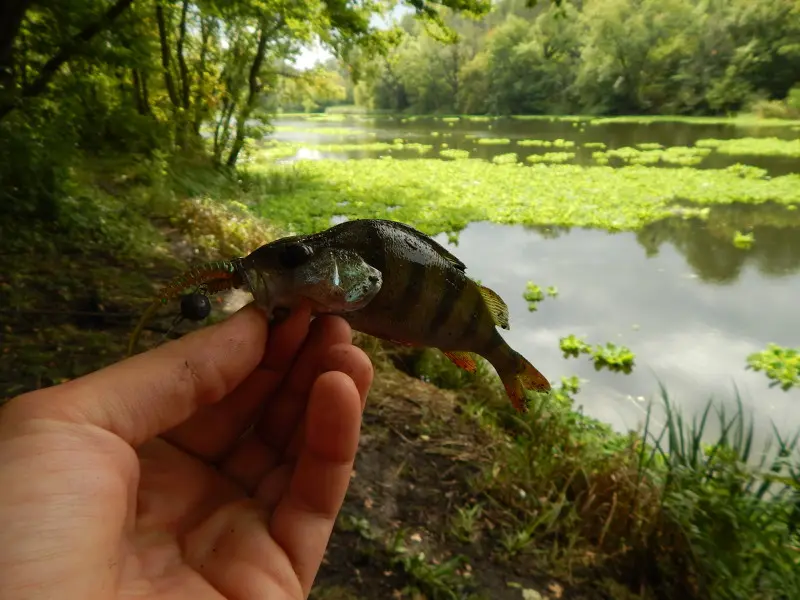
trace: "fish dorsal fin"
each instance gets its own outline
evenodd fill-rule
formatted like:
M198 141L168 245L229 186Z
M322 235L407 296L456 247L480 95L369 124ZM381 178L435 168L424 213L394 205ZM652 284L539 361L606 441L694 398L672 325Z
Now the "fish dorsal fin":
M479 290L487 307L492 315L495 324L504 329L510 329L508 307L502 299L497 293L485 286L479 285Z
M462 272L466 270L466 266L462 261L441 245L429 236L418 230L402 222L386 220L391 225L406 232L429 245L439 254L454 265L458 269Z

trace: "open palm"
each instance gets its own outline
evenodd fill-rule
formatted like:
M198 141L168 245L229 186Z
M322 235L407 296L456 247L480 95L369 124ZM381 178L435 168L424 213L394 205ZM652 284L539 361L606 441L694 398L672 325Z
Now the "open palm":
M308 597L347 487L358 442L361 412L372 380L372 367L365 354L351 344L351 332L345 321L331 316L310 321L306 308L269 332L262 313L250 306L223 322L75 381L16 398L0 411L0 598L160 598L295 599Z

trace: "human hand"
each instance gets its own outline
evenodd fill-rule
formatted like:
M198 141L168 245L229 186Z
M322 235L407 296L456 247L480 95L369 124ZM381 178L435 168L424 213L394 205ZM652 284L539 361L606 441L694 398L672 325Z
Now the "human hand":
M320 317L309 324L309 309L300 309L279 326L268 328L262 312L250 305L227 320L71 382L16 397L0 410L0 598L8 600L49 598L87 600L126 598L169 599L296 599L308 597L349 482L360 431L361 415L373 374L371 363L361 350L352 345L349 324L337 317Z

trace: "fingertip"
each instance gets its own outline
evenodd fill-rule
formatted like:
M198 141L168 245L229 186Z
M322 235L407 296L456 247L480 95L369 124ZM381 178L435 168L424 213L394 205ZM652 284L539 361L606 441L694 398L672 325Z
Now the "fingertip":
M374 378L374 367L368 355L360 348L349 343L334 344L329 348L321 364L322 371L338 371L347 375L354 383L358 391L361 403L361 410L363 410Z
M311 322L312 335L323 335L332 338L340 339L349 343L352 343L352 329L349 323L343 317L336 315L320 315Z
M329 371L319 376L312 387L306 419L306 442L309 450L324 462L338 464L353 461L357 449L361 423L361 400L358 387L350 376L340 371Z

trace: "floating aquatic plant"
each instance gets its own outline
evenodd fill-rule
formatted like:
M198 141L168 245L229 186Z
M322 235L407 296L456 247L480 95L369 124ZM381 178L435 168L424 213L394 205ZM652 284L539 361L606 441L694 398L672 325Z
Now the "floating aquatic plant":
M547 289L547 295L554 298L557 297L558 293L556 286L549 286Z
M410 223L430 234L461 229L470 222L479 221L533 225L591 227L617 231L636 231L648 224L673 215L677 206L702 208L717 204L757 204L771 202L788 206L800 204L800 173L764 179L744 177L728 169L659 168L635 165L616 168L567 164L499 165L479 159L447 160L427 158L387 161L369 158L343 161L328 159L281 165L255 160L242 167L254 177L272 177L289 170L297 182L291 189L279 190L264 196L257 209L279 224L302 232L327 226L333 214L340 214L337 202L348 201L347 216L351 218L388 217L388 206L392 207L391 218Z
M361 128L356 129L343 127L303 127L283 125L277 125L273 127L275 132L295 132L307 134L337 136L358 136L377 137L377 132L371 131Z
M538 307L538 303L544 299L544 294L541 287L530 281L527 282L523 297L528 303L528 307L529 311L536 311Z
M755 241L754 233L745 234L739 231L734 232L733 243L735 247L742 249L749 249Z
M469 158L469 151L460 149L443 149L439 151L439 155L445 158L456 159L465 159Z
M511 143L511 140L507 138L492 138L482 137L476 139L476 142L481 145L507 145Z
M604 346L598 345L594 347L583 338L579 338L572 334L560 339L559 344L565 358L572 357L576 358L581 354L591 355L596 370L607 368L610 370L630 373L634 365L635 355L629 348L608 342Z
M712 139L701 139L696 142L696 146L712 148L720 154L733 155L800 157L800 139L787 140L774 137L758 138L748 137L722 140Z
M609 341L605 346L596 345L592 352L595 369L599 370L605 367L613 371L623 372L627 374L631 372L634 365L635 355L630 349L624 346L619 346Z
M771 380L770 387L780 386L785 392L793 387L800 387L800 348L786 348L772 343L764 350L751 354L747 357L748 369L756 371L764 371L767 377Z
M507 153L503 154L497 155L492 158L492 162L495 164L512 164L517 163L518 157L516 153Z
M604 151L593 152L592 157L600 164L607 164L610 158L615 158L630 164L652 165L661 162L686 166L698 165L712 150L708 148L700 148L676 146L663 149L652 148L661 146L657 144L639 144L640 148L645 146L650 149L639 149L631 147L625 147Z
M533 154L526 157L526 161L533 163L564 163L574 158L576 153L570 152L547 152L543 154Z
M575 142L561 139L552 140L554 141L531 139L523 139L517 141L517 145L521 146L540 147L551 148L549 147L564 148L570 148L575 147Z
M559 344L565 358L572 357L576 358L581 354L591 354L593 347L582 338L579 338L573 334L569 335L560 339Z
M605 143L601 142L587 142L583 144L583 146L588 149L598 149L602 150L606 148L607 146Z

